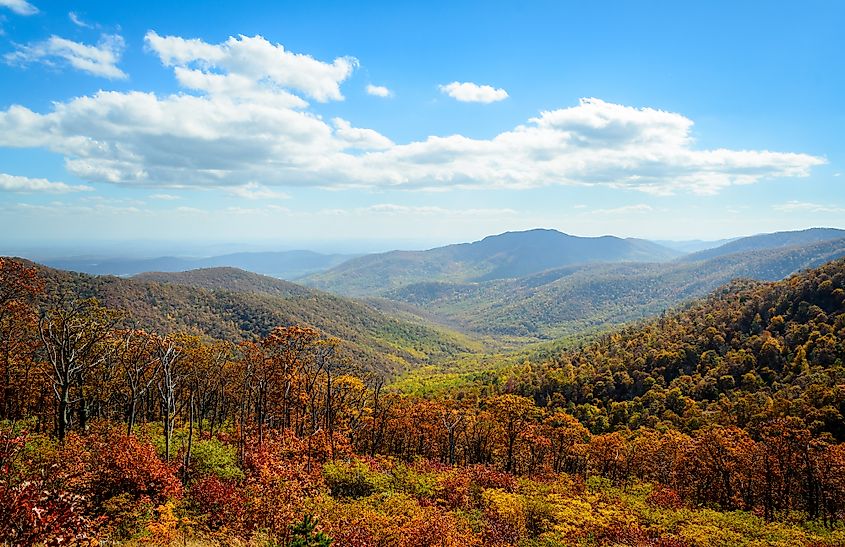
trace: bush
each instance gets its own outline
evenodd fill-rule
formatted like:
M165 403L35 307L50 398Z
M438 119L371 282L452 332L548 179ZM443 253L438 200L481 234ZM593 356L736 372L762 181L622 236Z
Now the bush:
M132 436L106 431L85 436L73 435L68 436L62 454L68 456L64 460L75 465L87 466L87 487L92 494L92 498L101 502L124 493L130 495L136 500L147 499L157 504L164 503L169 499L182 497L182 485L175 473L175 468L160 460L154 447ZM80 462L78 457L87 453L85 461Z
M209 475L194 483L190 488L189 495L191 505L196 514L204 516L204 521L209 528L213 530L224 528L235 531L240 531L243 525L246 508L246 497L233 481L225 481L214 475Z
M382 492L390 489L390 478L383 474L372 471L366 463L358 460L352 460L348 462L328 462L323 467L323 477L333 496L357 498L366 497L376 492Z
M239 480L244 478L244 474L237 463L237 452L236 447L228 445L214 438L194 442L191 453L191 471L195 476L202 477L213 475L224 480Z

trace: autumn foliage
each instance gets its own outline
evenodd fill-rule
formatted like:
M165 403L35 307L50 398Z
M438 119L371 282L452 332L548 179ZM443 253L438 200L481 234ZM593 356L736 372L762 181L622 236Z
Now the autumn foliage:
M0 260L0 413L0 540L13 545L93 544L101 540L139 544L246 542L278 545L409 546L538 545L730 545L749 538L770 543L834 545L845 541L845 420L845 263L838 262L779 283L733 287L674 315L605 336L589 344L497 371L434 397L404 393L348 362L337 341L306 325L281 326L256 340L235 344L187 332L151 333L135 328L130 317L91 300L46 296L34 271L15 261Z

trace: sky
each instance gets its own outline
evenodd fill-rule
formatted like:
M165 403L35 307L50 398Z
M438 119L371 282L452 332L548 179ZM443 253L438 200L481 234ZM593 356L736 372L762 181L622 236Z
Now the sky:
M372 251L470 241L501 232L542 227L577 235L707 240L816 226L845 227L845 147L842 140L845 112L845 2L762 2L458 2L152 2L0 0L0 248L4 252L54 248L168 251L204 247Z

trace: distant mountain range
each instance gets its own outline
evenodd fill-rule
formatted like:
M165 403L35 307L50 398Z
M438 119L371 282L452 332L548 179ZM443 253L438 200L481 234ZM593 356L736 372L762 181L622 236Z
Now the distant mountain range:
M217 337L238 339L266 331L275 324L306 322L350 342L365 360L382 359L394 348L402 348L405 363L425 361L429 356L459 353L480 339L520 344L602 329L655 314L705 294L738 277L767 281L778 280L845 255L845 230L816 228L802 231L772 233L731 240L719 246L687 254L650 241L612 237L582 238L547 229L504 233L478 241L419 251L398 251L353 257L302 252L233 254L196 261L203 264L240 263L244 269L263 270L278 277L294 277L291 272L314 268L320 270L297 281L308 287L228 267L203 268L185 272L142 273L129 280L54 273L72 284L77 294L84 288L109 304L137 310L147 324L163 330L190 326ZM127 274L137 269L178 270L192 264L184 259L162 259L123 265ZM73 264L52 262L54 266L73 268ZM105 262L95 267L109 269Z
M542 340L598 329L652 315L709 292L738 277L769 281L779 280L795 272L845 256L845 230L817 228L799 231L764 234L728 241L720 246L685 255L648 241L613 238L581 238L543 229L492 236L475 243L443 247L421 252L395 252L364 256L303 279L305 283L331 292L378 300L381 308L390 309L389 302L401 304L404 314L417 309L420 315L469 332L507 339Z
M54 268L97 275L106 275L129 276L145 272L178 272L204 268L223 267L232 267L278 278L292 280L316 272L332 268L357 255L345 254L324 254L303 250L277 252L250 252L234 253L203 258L165 257L138 259L125 258L77 257L43 260L44 264Z
M721 246L740 238L728 238L726 239L714 240L710 241L706 240L684 240L680 241L668 240L654 240L655 243L683 253L692 253Z
M739 252L696 261L679 260L660 263L630 263L581 265L552 270L524 277L477 283L426 282L407 285L382 294L381 298L415 306L429 318L434 317L468 331L500 337L522 337L548 339L599 329L660 313L687 300L705 295L736 278L748 278L763 281L781 280L793 273L845 256L845 238L804 245Z
M311 275L301 281L307 285L344 295L365 296L382 294L409 284L424 282L479 282L524 276L573 264L627 262L657 262L671 260L683 253L646 240L610 236L596 237L578 237L551 230L538 229L520 232L510 232L488 237L476 242L451 245L423 251L396 251L362 256L345 262L329 270Z
M684 256L681 260L688 262L698 261L734 253L805 245L838 239L845 238L845 230L829 228L813 228L805 230L780 232L756 235L732 240L720 246L703 250Z

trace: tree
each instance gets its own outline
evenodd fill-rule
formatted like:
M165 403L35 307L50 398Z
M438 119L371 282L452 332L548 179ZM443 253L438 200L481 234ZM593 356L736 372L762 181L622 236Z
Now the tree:
M540 412L531 399L522 396L511 394L505 394L494 397L488 401L489 406L505 437L506 453L505 471L510 472L514 471L514 452L516 444L530 423L539 416Z
M181 384L185 373L180 366L180 361L183 354L181 348L173 337L169 336L158 340L156 347L157 358L161 368L157 387L161 398L162 408L162 417L165 439L165 453L166 461L170 460L172 434L177 413L177 391Z
M291 537L288 543L288 547L329 547L334 540L321 531L316 531L317 520L310 515L305 514L302 521L291 526Z
M47 373L50 378L57 401L57 417L56 432L60 441L64 441L69 426L71 405L75 402L80 402L80 420L83 426L87 415L84 380L86 372L107 362L115 347L108 342L116 327L123 317L122 313L102 306L94 299L76 300L62 300L57 306L47 311L41 318L38 325L39 335L50 367ZM71 390L76 386L80 390L75 401L71 396Z
M137 414L136 408L138 402L156 381L162 364L158 349L158 338L143 331L129 329L122 333L116 340L118 346L114 356L118 369L122 372L127 390L126 397L127 401L126 410L127 434L132 434Z
M24 414L23 402L32 388L31 373L38 341L35 335L37 316L34 304L36 299L43 292L43 283L34 268L27 267L18 261L0 258L0 380L2 384L0 391L0 419L18 418Z
M466 416L464 408L450 401L441 411L441 422L447 433L447 437L448 455L447 460L450 465L455 465L455 457L457 437L457 430L463 423Z

